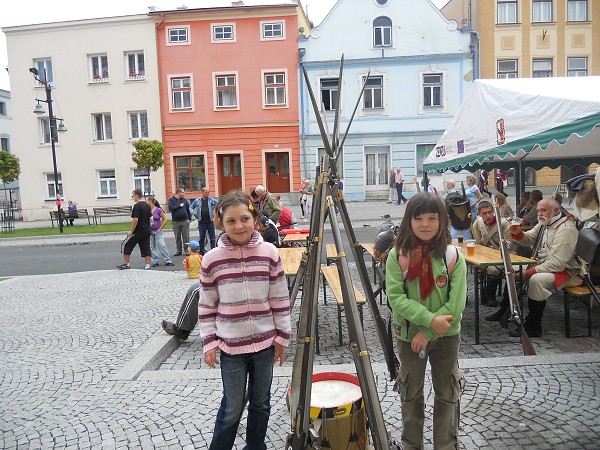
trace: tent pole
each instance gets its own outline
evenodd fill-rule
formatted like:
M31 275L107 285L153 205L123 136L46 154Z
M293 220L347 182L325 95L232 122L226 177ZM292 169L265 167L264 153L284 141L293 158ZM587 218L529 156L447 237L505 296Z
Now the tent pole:
M519 160L518 165L515 172L515 184L516 190L515 194L516 198L516 205L520 205L520 200L521 194L524 190L524 176L523 171L522 160Z

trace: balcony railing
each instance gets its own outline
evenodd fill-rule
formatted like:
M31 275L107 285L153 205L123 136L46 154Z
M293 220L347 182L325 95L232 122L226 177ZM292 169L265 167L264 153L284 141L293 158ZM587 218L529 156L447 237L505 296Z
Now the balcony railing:
M101 75L97 74L98 75L93 75L92 80L91 78L91 83L105 83L109 82L109 76L107 72Z
M144 80L146 79L145 72L130 72L127 76L127 80Z

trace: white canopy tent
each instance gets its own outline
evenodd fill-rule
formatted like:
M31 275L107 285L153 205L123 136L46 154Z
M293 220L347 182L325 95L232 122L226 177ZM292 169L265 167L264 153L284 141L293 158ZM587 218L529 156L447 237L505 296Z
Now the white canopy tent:
M520 182L525 166L534 168L582 165L600 162L600 77L579 77L575 78L532 78L497 80L493 79L475 81L446 131L424 162L424 171L456 171L483 168L488 170L515 168L518 186L522 186Z

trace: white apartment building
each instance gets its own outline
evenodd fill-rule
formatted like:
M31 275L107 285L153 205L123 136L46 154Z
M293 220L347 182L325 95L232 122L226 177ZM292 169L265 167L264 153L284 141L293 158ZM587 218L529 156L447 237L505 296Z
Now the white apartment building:
M154 19L144 15L127 16L10 27L3 28L7 41L12 101L13 135L11 152L21 159L20 191L23 220L49 219L48 211L55 209L55 192L48 110L44 86L35 81L29 69L34 67L51 84L54 116L64 120L67 133L57 133L56 153L59 187L64 200L74 200L82 209L105 206L132 205L131 192L135 187L149 190L147 175L138 171L131 158L132 142L138 139L162 139ZM164 170L151 173L151 187L161 204L166 201ZM46 113L39 116L33 113L38 99Z
M4 150L12 152L13 144L12 133L12 117L11 96L9 91L0 89L0 150ZM5 185L0 182L0 208L5 207L13 200L13 206L18 207L18 180Z

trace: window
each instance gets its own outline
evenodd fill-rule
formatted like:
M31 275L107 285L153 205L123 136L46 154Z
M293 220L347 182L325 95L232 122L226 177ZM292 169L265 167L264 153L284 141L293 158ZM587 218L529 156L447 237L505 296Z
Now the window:
M234 41L235 39L234 26L231 24L221 24L217 25L212 25L212 36L213 42L220 41Z
M333 111L337 109L339 100L338 83L338 78L331 79L320 79L321 91L321 101L323 110L328 111Z
M7 115L6 102L0 102L0 115L5 116Z
M216 88L216 108L226 108L237 107L237 94L236 75L215 76Z
M363 109L379 109L383 108L383 76L369 76L369 78L366 82L363 99ZM363 77L363 84L365 81L366 77Z
M552 22L552 1L544 0L533 0L532 3L533 9L532 18L532 22Z
M499 79L518 78L518 65L517 60L498 60L497 63L497 78Z
M576 77L587 76L587 58L576 57L578 58L567 58L567 77Z
M53 172L44 174L46 185L46 199L56 200L55 178ZM60 172L57 173L58 185L58 190L60 195L63 196L62 176Z
M376 0L376 3L381 6L385 6L389 1L390 0Z
M189 26L184 27L167 27L167 45L189 44Z
M534 59L532 63L532 78L552 77L552 59Z
M264 76L265 94L264 101L266 106L277 106L286 105L286 94L285 73L265 73Z
M9 151L10 153L9 139L8 137L0 137L0 150L2 150Z
M51 131L50 122L49 118L40 118L41 143L42 145L46 144L51 144ZM58 133L53 133L54 137L55 143L58 143Z
M517 23L517 0L497 0L497 23L500 24Z
M90 74L90 78L92 83L109 82L109 77L108 58L106 54L102 54L100 55L93 55L89 56Z
M144 195L151 195L151 186L149 176L149 172L144 170L133 169L133 173L134 189L140 189Z
M40 79L50 82L53 82L53 69L52 60L49 58L44 58L42 59L38 59L34 60L34 65L38 70ZM37 84L40 86L42 84Z
M138 52L130 52L125 54L126 62L126 80L143 80L146 78L145 73L145 65L144 54L143 50Z
M423 74L423 105L426 107L442 107L442 74Z
M99 197L117 197L117 192L115 170L98 170L99 192Z
M130 139L136 139L147 138L149 137L148 126L148 117L146 111L142 111L138 112L129 112L129 129L130 133L129 135Z
M588 0L568 0L568 4L567 19L569 21L587 21L587 10Z
M172 102L171 109L190 109L192 105L191 100L191 77L183 77L181 78L172 78L171 81Z
M184 157L178 157L174 158L175 168L176 172L175 174L177 185L183 188L187 191L194 192L200 191L206 184L205 165L204 156L188 156Z
M261 22L262 34L262 39L279 39L284 38L284 22Z
M94 141L108 141L112 140L112 134L111 113L101 113L99 114L93 114L94 136Z
M392 37L391 33L392 29L392 21L388 17L382 16L376 18L373 22L373 47L388 47L392 45Z

